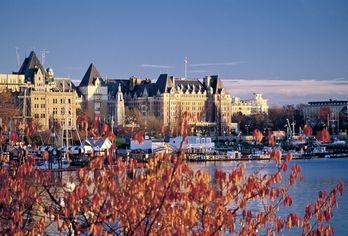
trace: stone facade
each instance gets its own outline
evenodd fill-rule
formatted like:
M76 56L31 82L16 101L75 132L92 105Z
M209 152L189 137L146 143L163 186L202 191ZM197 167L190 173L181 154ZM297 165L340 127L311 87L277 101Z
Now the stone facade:
M25 81L25 76L21 74L0 74L0 92L5 90L9 90L13 92L18 92L22 89L21 88L26 86Z
M48 129L54 120L54 124L59 124L60 127L67 129L74 129L76 124L76 97L74 93L68 90L62 91L48 91L32 90L30 94L30 104L31 116L34 120L35 123L39 123L41 125L41 129Z
M0 75L0 88L7 88L20 93L20 100L30 108L25 114L28 118L32 118L42 129L48 129L53 121L66 129L74 129L76 124L77 110L82 107L88 112L90 119L96 113L100 118L120 126L125 125L125 107L138 109L145 115L152 115L158 118L163 126L172 129L178 129L183 120L183 116L187 116L189 125L196 127L212 127L216 133L227 133L231 128L231 121L232 111L230 94L225 91L221 79L217 76L206 76L203 80L178 78L164 74L160 75L156 82L152 84L151 80L132 77L127 80L103 80L94 64L90 65L77 89L68 78L55 78L53 70L49 68L45 70L35 53L31 52L29 56L24 61L18 73L11 75Z
M83 97L83 107L88 113L89 118L92 119L95 112L99 117L106 119L109 117L106 117L108 104L108 98L107 87L104 80L101 77L99 73L94 64L91 64L88 69L83 78L78 88Z
M120 91L114 88L120 88L124 97L124 105L131 109L134 108L140 110L145 116L150 115L157 117L163 126L172 129L177 129L180 125L185 114L188 118L188 124L194 126L213 126L216 133L228 132L232 126L231 119L232 112L231 105L231 96L227 93L223 87L221 80L218 76L207 76L201 81L197 79L186 79L173 77L162 73L154 84L150 80L132 77L129 80L107 81L109 101L117 99L116 90L119 95ZM115 111L118 107L113 107L109 111Z
M23 114L27 118L31 118L37 125L37 129L42 130L48 130L53 121L66 129L74 129L76 126L76 117L77 109L81 108L82 99L73 83L67 78L55 78L54 75L53 70L49 68L45 70L34 52L31 52L29 56L24 61L18 73L19 77L24 77L24 86L19 86L21 106L27 106L27 111Z

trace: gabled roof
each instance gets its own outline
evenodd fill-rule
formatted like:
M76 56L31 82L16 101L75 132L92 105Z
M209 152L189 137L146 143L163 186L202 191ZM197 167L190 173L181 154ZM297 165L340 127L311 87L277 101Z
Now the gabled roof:
M111 97L115 98L116 94L118 90L118 86L120 85L121 86L121 90L124 94L125 93L129 90L129 80L121 79L107 79L106 82L108 93Z
M161 74L156 82L157 90L158 88L160 92L163 93L168 91L168 89L172 87L172 79L167 75L169 74Z
M85 87L90 85L94 85L95 80L98 78L100 79L103 84L103 80L102 80L100 75L98 71L93 63L91 63L83 78L80 83L79 87Z
M90 146L94 149L109 149L111 146L111 142L108 138L100 137L96 140L93 140L92 137L87 137L83 140L82 141L82 146Z
M133 95L136 94L138 96L144 96L145 90L148 97L152 97L156 95L157 94L157 90L159 89L156 85L156 84L151 83L148 83L144 84L136 85L134 90L132 91Z
M166 74L161 74L155 83L153 83L149 80L143 80L139 83L135 84L131 89L131 80L107 80L106 84L108 88L108 94L114 98L118 90L118 86L120 85L122 91L126 97L140 97L145 96L146 93L148 97L156 96L159 94L168 93L172 91L176 92L180 91L184 92L188 91L190 93L194 91L196 94L199 90L202 94L203 92L211 89L213 93L221 93L223 86L221 79L217 76L211 76L210 87L208 87L198 79L189 79L175 78Z
M21 67L20 68L18 73L20 74L24 74L25 75L25 79L28 80L30 77L30 81L32 81L36 72L37 72L39 68L45 76L45 70L43 66L37 57L34 51L30 51L32 52L29 55L29 57L25 58Z
M188 79L179 79L175 80L175 87L177 88L179 87L184 93L187 89L192 90L193 90L194 87L194 91L197 92L199 89L200 87L200 91L203 92L205 88L203 84L203 83L198 80Z
M80 96L82 95L75 85L70 79L55 79L56 89L59 91L63 92L72 91L76 91L76 93Z
M213 92L216 93L220 93L223 88L223 85L221 80L219 76L217 75L213 75L215 76L211 76L211 80L210 85L213 89Z

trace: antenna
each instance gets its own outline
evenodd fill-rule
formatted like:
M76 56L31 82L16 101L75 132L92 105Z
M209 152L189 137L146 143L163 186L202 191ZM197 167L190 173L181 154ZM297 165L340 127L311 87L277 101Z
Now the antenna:
M184 60L185 72L185 76L183 77L187 78L187 68L188 60L186 55Z
M19 54L19 48L17 47L15 48L16 52L16 58L18 70L19 70L20 65Z
M46 54L47 54L50 52L45 49L42 49L41 51L42 55L41 53L41 58L42 60L41 61L44 68L45 66L45 60Z

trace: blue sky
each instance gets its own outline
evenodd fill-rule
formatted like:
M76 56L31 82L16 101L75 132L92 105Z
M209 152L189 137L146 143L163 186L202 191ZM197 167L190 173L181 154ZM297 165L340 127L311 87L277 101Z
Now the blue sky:
M15 47L19 48L20 62L33 48L39 56L42 49L48 50L45 65L53 68L57 77L69 77L76 81L81 80L90 63L94 62L104 78L128 78L133 75L144 77L156 80L160 73L168 73L179 77L184 75L184 57L188 56L188 77L201 78L208 74L218 74L227 80L348 80L348 0L269 0L211 1L185 0L169 1L164 0L142 1L89 1L77 0L43 1L33 0L29 1L3 0L0 4L1 13L0 18L0 73L8 73L17 69ZM348 98L344 95L328 91L333 97Z

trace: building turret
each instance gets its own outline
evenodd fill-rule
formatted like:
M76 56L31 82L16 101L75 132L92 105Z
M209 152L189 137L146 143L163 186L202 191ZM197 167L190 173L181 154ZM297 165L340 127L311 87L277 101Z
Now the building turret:
M118 90L116 94L115 115L115 124L118 126L122 126L124 125L125 117L125 110L123 94L121 87L121 85L119 82L118 89Z

